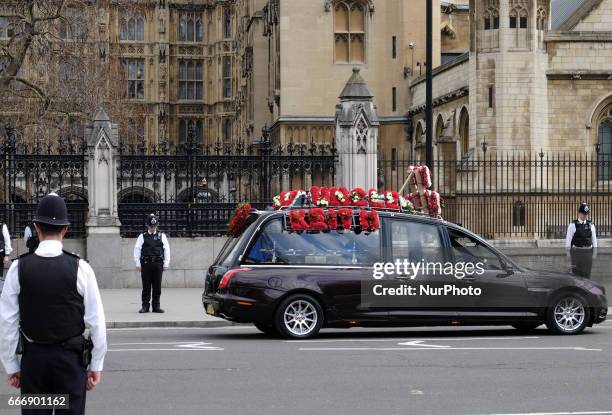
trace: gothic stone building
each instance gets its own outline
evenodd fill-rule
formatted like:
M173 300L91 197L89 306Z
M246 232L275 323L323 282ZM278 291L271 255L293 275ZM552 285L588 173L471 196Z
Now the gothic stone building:
M435 69L434 88L434 134L436 158L454 160L482 155L482 143L486 142L489 151L506 152L519 150L534 153L542 151L578 151L596 156L612 153L612 34L612 0L583 0L573 3L576 7L569 9L558 0L553 0L552 21L550 0L470 0L470 51ZM411 139L417 156L423 153L425 127L423 110L425 97L425 80L420 76L410 83L411 107L408 112L414 126Z

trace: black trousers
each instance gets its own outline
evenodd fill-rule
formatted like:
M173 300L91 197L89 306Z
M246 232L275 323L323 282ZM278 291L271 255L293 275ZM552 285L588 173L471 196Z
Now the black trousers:
M45 345L26 343L21 362L21 394L69 394L70 410L59 409L54 412L58 415L76 415L85 414L86 392L86 385L87 379L86 370L81 361L81 356L77 352L65 349L58 345ZM38 409L34 410L22 409L22 415L53 415L53 409L45 410Z
M593 261L593 248L572 248L570 252L572 265L572 272L576 275L585 278L590 278Z
M159 262L148 262L141 264L141 274L143 290L142 291L142 306L148 308L150 301L154 309L160 306L161 285L163 270L163 263ZM152 295L152 302L151 299L151 293Z

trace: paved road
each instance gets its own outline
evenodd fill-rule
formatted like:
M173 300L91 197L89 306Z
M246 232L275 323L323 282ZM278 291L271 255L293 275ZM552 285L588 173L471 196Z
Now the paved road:
M522 335L509 328L450 328L383 330L326 330L313 341L284 341L264 336L251 327L172 329L121 329L109 331L109 352L102 384L88 396L88 414L128 414L132 415L189 414L352 414L492 414L549 413L612 414L612 323L607 322L579 336L562 337L549 335L543 328L530 335ZM4 383L0 388L0 394L11 393Z

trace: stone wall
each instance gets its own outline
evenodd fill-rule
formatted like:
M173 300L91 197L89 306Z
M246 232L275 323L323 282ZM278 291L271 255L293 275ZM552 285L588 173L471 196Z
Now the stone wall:
M218 254L226 239L225 237L211 237L209 238L170 238L171 252L171 264L170 269L164 272L163 287L170 288L202 288L206 271ZM569 262L563 247L564 240L495 240L490 243L525 267L563 272L568 270ZM97 273L98 281L100 288L137 288L141 286L139 273L135 271L132 255L135 239L131 238L123 238L121 242L121 267L112 274ZM612 239L599 239L599 245L598 256L594 263L592 279L604 284L608 293L612 292ZM85 239L65 240L65 249L78 253L82 256L86 256ZM13 258L27 251L22 240L13 240L14 252Z

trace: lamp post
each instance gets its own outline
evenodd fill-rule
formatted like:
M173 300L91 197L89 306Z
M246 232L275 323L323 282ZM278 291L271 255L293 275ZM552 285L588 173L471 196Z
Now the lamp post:
M429 168L433 172L433 92L432 88L433 50L433 0L426 0L426 56L426 139L426 164Z

